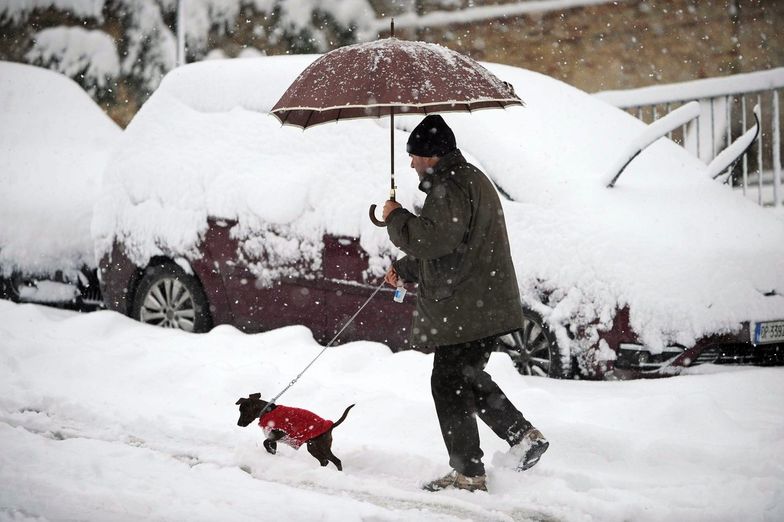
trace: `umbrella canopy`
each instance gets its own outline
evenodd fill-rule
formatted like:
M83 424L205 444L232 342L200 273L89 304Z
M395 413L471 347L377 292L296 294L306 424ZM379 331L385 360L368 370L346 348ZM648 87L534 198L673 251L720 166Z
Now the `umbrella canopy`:
M371 42L343 47L330 52L313 62L289 87L271 111L283 124L305 128L327 122L349 119L390 116L390 149L394 152L394 114L417 113L461 112L523 104L511 85L500 80L473 59L436 44L400 40L394 37L394 24L391 25L392 37ZM394 160L390 157L390 200L395 200ZM385 225L374 216L376 205L371 205L369 211L370 220L379 227Z
M342 47L323 55L302 72L286 91L271 112L284 124L305 128L322 123L347 119L375 117L405 113L461 112L523 104L509 83L503 82L473 59L437 44L402 40L392 37L371 42Z

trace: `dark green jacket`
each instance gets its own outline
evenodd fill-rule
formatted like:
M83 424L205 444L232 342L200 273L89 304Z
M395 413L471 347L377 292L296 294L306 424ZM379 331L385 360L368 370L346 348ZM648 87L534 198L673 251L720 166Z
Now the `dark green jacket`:
M440 159L432 173L424 177L419 186L427 195L421 214L417 216L402 208L396 209L387 218L390 240L407 255L392 264L404 281L419 283L417 305L410 339L415 346L428 347L457 344L502 334L521 328L523 319L517 281L511 257L503 212L498 195L491 181L477 168L467 162L457 149Z

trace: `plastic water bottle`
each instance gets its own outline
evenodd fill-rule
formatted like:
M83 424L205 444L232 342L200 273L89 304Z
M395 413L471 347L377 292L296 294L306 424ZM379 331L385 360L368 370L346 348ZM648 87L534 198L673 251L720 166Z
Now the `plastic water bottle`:
M393 300L398 303L402 303L404 300L407 291L402 282L398 278L398 280Z

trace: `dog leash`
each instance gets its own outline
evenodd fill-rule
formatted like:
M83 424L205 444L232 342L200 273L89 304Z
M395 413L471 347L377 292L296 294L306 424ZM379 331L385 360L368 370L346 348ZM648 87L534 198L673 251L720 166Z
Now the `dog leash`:
M354 314L343 326L338 332L309 364L277 395L265 405L258 417L262 417L267 410L290 388L297 382L300 378L315 362L328 348L330 348L340 335L354 320L372 299L381 289L384 285L386 281L383 281L374 291Z

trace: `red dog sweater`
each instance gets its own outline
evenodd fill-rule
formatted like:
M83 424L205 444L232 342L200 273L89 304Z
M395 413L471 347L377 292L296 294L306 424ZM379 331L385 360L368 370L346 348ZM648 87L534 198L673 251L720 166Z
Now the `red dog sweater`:
M274 409L266 413L260 418L259 424L267 437L272 430L281 430L287 435L280 441L296 449L308 441L328 431L334 425L333 421L324 419L307 410L277 405Z

